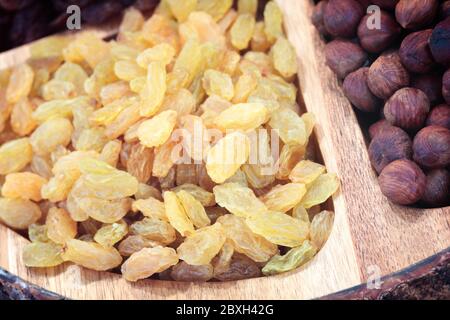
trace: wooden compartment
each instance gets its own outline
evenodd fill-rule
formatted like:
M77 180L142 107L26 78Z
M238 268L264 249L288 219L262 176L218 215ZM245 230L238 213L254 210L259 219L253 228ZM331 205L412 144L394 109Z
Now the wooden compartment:
M363 283L375 276L390 274L450 247L450 207L438 209L417 209L397 206L389 202L380 191L374 171L371 167L363 135L351 105L344 96L336 78L330 69L325 65L324 44L310 21L313 4L311 0L277 0L285 15L285 25L289 38L297 50L300 67L299 74L300 90L307 110L314 113L319 120L315 133L324 161L329 171L338 173L343 185L333 199L335 214L335 224L330 237L324 247L312 261L299 269L282 275L224 283L208 283L198 284L147 280L132 284L122 279L120 275L91 271L69 264L53 269L28 269L21 263L21 251L27 240L5 226L0 226L0 267L31 283L66 297L78 299L306 299L319 297ZM0 69L24 61L28 56L27 47L0 55Z

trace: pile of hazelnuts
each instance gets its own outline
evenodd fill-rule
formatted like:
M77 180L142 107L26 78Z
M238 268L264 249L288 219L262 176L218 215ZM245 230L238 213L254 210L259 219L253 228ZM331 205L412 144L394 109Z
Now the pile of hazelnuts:
M322 0L316 4L312 18L313 24L328 41L325 52L327 64L343 82L343 91L354 107L366 113L372 113L373 124L369 128L370 143L369 154L373 167L379 175L379 183L383 194L393 202L402 205L417 205L425 207L444 207L450 205L450 29L450 1L426 0Z

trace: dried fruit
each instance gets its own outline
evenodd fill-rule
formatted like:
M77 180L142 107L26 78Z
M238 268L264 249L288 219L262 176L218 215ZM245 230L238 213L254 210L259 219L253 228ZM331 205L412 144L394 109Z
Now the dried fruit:
M184 209L187 215L192 222L196 228L202 228L207 226L211 224L211 222L202 204L193 196L188 192L184 190L179 190L176 194Z
M297 56L295 49L292 45L287 39L283 37L279 37L274 45L271 50L271 55L273 62L274 68L285 78L289 78L296 74L298 69Z
M301 246L290 249L284 256L278 255L274 256L264 267L262 271L264 275L272 275L287 272L295 269L303 265L313 258L317 251L317 249L309 240L305 240Z
M20 199L14 199L0 198L0 221L10 227L15 229L24 230L39 220L41 216L41 211L38 205L28 200Z
M130 233L134 235L140 235L150 240L156 241L164 245L167 245L175 241L176 237L175 230L168 222L161 220L155 217L147 217L142 220L134 223L130 226Z
M219 72L215 70L210 69L205 71L202 81L204 89L209 96L216 95L225 99L229 101L233 98L234 94L234 88L233 83L231 78L228 74Z
M224 131L229 130L244 130L242 131L252 130L257 128L267 121L268 115L268 111L266 107L262 104L258 103L243 103L234 105L220 113L215 120L215 124L219 129Z
M334 213L330 211L322 211L314 216L311 223L310 229L310 233L311 243L318 249L322 248L329 236L332 230L334 219Z
M118 245L118 250L122 256L126 257L130 256L134 253L138 252L144 248L152 248L160 246L162 246L163 245L155 241L150 240L140 235L131 235L127 237L127 238L120 242L119 247Z
M293 208L300 202L307 191L305 185L302 183L290 183L283 185L278 185L273 188L267 193L260 198L266 206L268 210L280 212L286 212Z
M54 267L63 263L64 262L61 256L63 250L63 246L61 245L49 242L45 243L39 242L30 243L25 246L23 250L22 257L23 263L28 267L37 267L41 268Z
M184 236L194 233L194 228L193 224L188 217L185 210L180 201L175 193L170 191L166 191L163 195L164 199L164 203L167 216L171 225L183 236Z
M164 111L151 119L146 121L141 124L138 130L138 136L141 143L148 148L160 146L164 144L170 137L176 123L177 116L177 112L172 110L167 110L169 111Z
M238 16L230 30L231 43L236 49L241 50L248 48L251 39L252 39L255 27L255 18L253 14L247 13L243 13Z
M106 271L118 267L122 262L122 258L117 250L113 247L105 247L97 243L81 241L76 239L72 239L67 241L62 257L64 261L70 261L86 268L98 271Z
M278 249L276 245L270 242L263 237L253 232L246 223L244 218L228 214L218 218L217 222L221 224L228 240L236 251L245 255L257 262L267 262L271 257L277 253Z
M173 267L170 275L172 279L176 281L187 282L204 282L208 281L213 278L213 266L209 264L205 265L200 265L196 266L187 264L186 262L182 261Z
M222 183L235 174L238 169L246 162L249 156L250 148L250 141L247 136L240 132L236 131L227 135L216 143L208 152L206 163L206 167L208 174L215 183Z
M272 129L276 130L281 139L285 144L292 145L305 145L307 142L308 135L307 137L306 127L305 123L302 118L298 116L299 115L292 110L287 108L283 108L278 110L273 113L271 118L269 124Z
M149 217L157 218L161 220L168 221L168 218L165 211L165 207L163 202L153 197L150 197L146 199L140 199L133 202L132 207L133 212L141 212L144 216Z
M217 186L213 189L216 201L220 206L226 208L230 212L240 217L250 217L254 215L258 215L263 213L268 210L262 201L256 197L253 191L249 188L236 183L225 183Z
M129 259L122 265L121 270L123 277L128 281L134 282L138 280L147 278L156 273L161 272L178 263L178 258L175 250L171 248L156 247L154 248L145 248L131 255Z
M226 240L222 226L216 223L214 225L202 228L187 236L186 240L178 247L177 252L180 259L191 265L202 265L209 264L214 257L218 254Z
M260 277L261 273L260 267L253 261L245 256L237 254L236 253L233 257L227 270L221 273L215 274L215 279L218 279L220 281L234 281L251 278Z
M29 138L21 138L4 143L0 148L0 174L5 175L7 174L21 171L24 168L31 162L33 155L32 147Z
M308 188L307 192L301 201L301 204L307 209L319 204L323 203L338 190L339 186L339 179L335 174L331 173L325 173L318 177Z
M122 220L118 222L108 225L106 225L101 228L95 233L94 240L105 247L110 247L114 246L117 242L121 241L128 233L128 224Z
M28 200L32 200L38 202L42 199L41 194L41 189L43 185L47 182L47 180L35 174L27 172L23 172L21 173L13 173L6 175L4 183L1 190L2 196L8 198L20 198Z
M77 233L77 223L72 219L67 211L63 209L51 208L48 213L46 218L47 234L48 238L54 242L60 244L65 244L69 239L74 239Z
M254 215L246 219L247 224L253 232L262 236L274 244L290 247L295 247L302 244L304 240L306 240L309 234L309 228L307 224L286 214L278 212L266 212L256 215ZM283 229L282 233L278 232Z

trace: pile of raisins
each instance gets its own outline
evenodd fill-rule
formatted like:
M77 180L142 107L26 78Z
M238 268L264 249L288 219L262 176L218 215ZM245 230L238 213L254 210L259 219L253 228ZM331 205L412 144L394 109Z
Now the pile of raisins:
M71 5L78 5L81 9L81 13L82 22L86 24L94 25L103 23L121 13L126 6L134 5L141 11L152 11L159 1L157 0L47 0L0 0L0 51L4 51L27 43L47 35L64 30L66 27L67 15L67 8Z

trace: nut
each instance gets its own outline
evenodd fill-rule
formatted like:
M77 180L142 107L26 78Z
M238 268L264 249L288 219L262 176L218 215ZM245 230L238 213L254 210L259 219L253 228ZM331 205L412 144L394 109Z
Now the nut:
M400 47L399 54L402 64L411 72L422 74L430 72L435 66L435 62L428 44L429 39L432 33L432 29L425 30L412 33L405 37Z
M429 45L433 56L435 61L441 64L446 66L450 66L450 18L448 18L436 25L433 31L429 41Z
M440 13L439 15L441 20L445 19L450 16L450 1L446 1L442 3L440 9Z
M384 109L384 114L387 121L394 125L406 130L417 130L423 127L428 114L430 110L430 103L428 98L425 93L420 90L413 88L404 88L397 91L386 103Z
M442 82L442 94L445 100L449 105L450 103L450 69L444 73L444 74Z
M427 180L426 184L425 191L422 197L422 201L426 204L432 207L444 207L450 205L450 172L445 169L437 169L430 171L427 175Z
M374 137L369 146L369 157L373 167L374 167L378 174L391 162L399 159L411 159L412 153L412 141L406 132L399 128L391 126L380 127L379 132Z
M418 89L422 91L426 94L430 101L430 106L435 106L443 101L442 92L442 73L428 73L430 74L418 75L414 76L411 80L411 87Z
M318 3L317 4L314 8L311 19L313 24L322 35L327 36L328 32L325 27L323 18L325 6L327 5L328 1L329 0L323 0Z
M419 201L422 197L425 191L426 181L426 177L420 167L410 160L403 159L394 161L384 168L379 177L379 184L382 192L388 199L397 204L402 205L410 205Z
M324 15L324 25L329 34L338 37L350 38L355 36L358 25L364 14L362 7L356 0L329 0L327 5L325 6Z
M409 85L410 80L408 71L402 66L398 53L394 52L390 52L382 55L370 66L368 77L368 85L373 94L382 99L388 99L398 90Z
M370 2L375 5L377 5L383 9L388 10L394 10L399 0L371 0Z
M433 169L444 168L450 165L450 130L446 128L438 126L428 126L418 132L413 141L413 159L420 165L426 168Z
M345 78L348 74L356 70L362 66L367 60L367 54L359 45L352 42L348 40L334 40L327 44L325 49L325 53L327 64L337 75L341 79Z
M444 127L450 130L450 106L445 104L442 104L437 106L433 108L428 117L426 124L429 126L433 125L440 126Z
M369 134L371 139L372 139L381 132L388 130L388 128L393 127L387 120L383 119L382 119L372 124L369 128Z
M367 75L369 68L365 67L351 73L346 77L343 83L343 89L345 94L350 101L354 106L362 111L369 112L373 112L377 111L380 104L380 100L376 96L372 94L367 85Z
M439 6L439 2L436 0L400 0L397 5L395 11L396 18L402 27L406 29L417 29L425 26L431 23L435 17L438 11Z
M360 41L361 46L367 51L373 53L377 53L381 52L385 50L392 45L401 33L401 27L390 14L384 11L381 11L380 20L380 28L369 29L368 20L371 19L372 14L369 14L363 17L359 25L357 33Z

